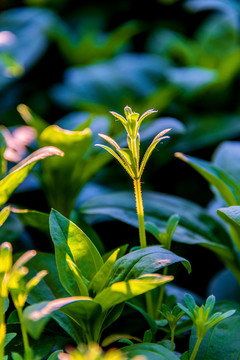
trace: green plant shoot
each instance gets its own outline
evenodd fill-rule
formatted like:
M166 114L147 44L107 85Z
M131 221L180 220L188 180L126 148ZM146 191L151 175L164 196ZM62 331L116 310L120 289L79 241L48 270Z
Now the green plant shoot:
M29 293L41 280L47 273L47 271L41 271L26 283L24 280L24 276L28 273L28 269L23 265L36 255L36 251L32 250L25 252L13 265L12 254L12 247L10 243L6 242L0 246L0 360L4 360L4 350L6 334L5 313L9 292L10 292L14 305L17 311L21 327L25 355L24 360L33 360L33 353L29 343L26 329L23 320L23 308L26 302Z
M211 314L213 310L215 303L215 297L216 296L212 295L208 297L205 304L200 307L196 304L194 298L189 294L185 294L184 299L185 303L187 307L179 303L178 305L181 310L191 319L196 330L197 340L195 344L194 348L188 360L194 360L197 354L201 342L209 329L211 328L221 321L229 317L234 314L236 310L231 310L224 313L219 312L212 315Z
M147 149L141 161L140 160L140 136L139 131L142 121L148 116L156 112L156 110L150 109L140 116L141 115L133 111L128 105L124 109L125 117L115 112L109 112L122 123L127 133L127 140L128 148L121 148L115 140L108 136L103 134L98 135L108 142L114 149L114 150L110 147L100 144L96 144L104 149L117 159L122 166L133 180L136 203L136 207L139 225L139 235L141 248L145 248L147 246L145 229L144 218L144 212L141 188L141 180L144 169L151 154L159 142L164 139L170 137L164 135L172 129L166 129L157 134Z

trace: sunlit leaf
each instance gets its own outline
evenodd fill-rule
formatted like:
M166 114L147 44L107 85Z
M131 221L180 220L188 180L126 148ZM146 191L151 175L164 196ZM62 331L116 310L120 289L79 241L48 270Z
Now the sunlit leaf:
M72 295L78 295L78 288L71 270L67 261L67 255L76 265L82 274L84 278L90 281L104 263L97 249L85 233L72 222L55 210L52 210L50 216L50 230L53 242L54 242L56 258L60 279L66 290Z
M13 168L11 170L0 182L0 206L4 204L8 199L13 192L23 181L27 176L34 166L38 161L55 155L60 156L64 155L62 151L55 147L50 146L48 147L44 147L37 150L23 160Z

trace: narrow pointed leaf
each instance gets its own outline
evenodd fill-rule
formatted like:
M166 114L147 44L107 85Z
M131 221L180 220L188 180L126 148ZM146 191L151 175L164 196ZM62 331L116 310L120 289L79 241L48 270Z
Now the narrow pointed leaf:
M105 286L111 274L119 253L120 249L117 249L114 253L109 256L109 257L99 270L95 275L92 280L89 286L89 290L91 290L95 293L98 294Z
M55 147L50 146L48 147L44 147L37 150L23 160L13 168L11 170L6 177L3 178L0 182L0 206L4 205L4 204L9 198L13 192L23 181L27 176L34 166L38 161L55 155L59 156L63 156L64 154L62 151Z
M101 144L96 144L96 146L98 146L104 149L108 152L117 160L132 178L134 175L129 167L129 164L124 161L116 152L109 147Z
M3 208L0 212L0 226L4 225L3 224L7 219L10 214L10 206L7 206Z
M108 136L104 134L97 134L113 146L116 150L120 150L120 147L115 140Z
M121 115L113 111L110 111L111 114L119 120L120 120L123 125L127 123L126 119Z
M36 129L37 133L40 134L49 124L39 116L34 113L29 107L24 104L20 104L17 106L17 110L27 125L31 126Z
M240 204L240 186L238 182L223 170L214 165L207 161L188 156L181 153L176 153L175 156L188 164L192 167L208 181L210 185L214 186L219 193L229 206L236 205Z
M94 301L100 304L103 312L120 303L151 290L174 279L172 276L165 276L149 274L148 276L137 279L132 279L127 281L117 282L106 288L95 297Z
M80 271L77 267L75 263L67 256L67 258L66 260L70 268L78 286L79 290L81 296L89 296L88 289L85 283L86 279L84 280L82 275Z
M147 149L143 157L140 168L139 172L139 176L141 177L144 169L149 158L151 154L159 142L164 139L169 138L169 136L161 136L172 129L167 129L161 132L154 138L152 142Z

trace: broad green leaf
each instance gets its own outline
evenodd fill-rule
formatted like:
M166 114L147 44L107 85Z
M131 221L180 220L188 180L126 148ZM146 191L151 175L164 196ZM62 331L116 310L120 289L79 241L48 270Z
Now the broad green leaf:
M221 219L225 221L230 227L232 238L238 250L240 251L240 206L229 206L231 207L221 208L217 210L217 213Z
M176 213L181 214L179 225L174 233L173 240L189 244L200 244L230 258L232 258L228 248L231 248L231 240L228 234L221 224L212 217L200 206L188 200L176 196L147 191L143 191L143 200L145 215L145 222L151 222L155 224L161 232L166 230L167 222L170 216ZM117 219L134 226L138 228L138 221L135 208L135 200L133 194L127 191L120 191L98 196L82 204L79 210L81 213L89 215L102 215ZM88 216L89 222L92 218Z
M78 287L75 279L67 261L67 255L76 265L82 274L87 280L91 281L94 276L103 264L103 261L97 249L91 241L80 228L79 228L73 223L55 210L52 210L50 216L50 232L55 248L56 260L58 268L60 280L67 291L72 295L78 295Z
M63 312L81 326L83 326L87 322L95 315L101 311L101 307L95 302L91 298L83 297L69 297L67 298L63 298L50 301L43 302L28 306L23 313L23 319L26 327L31 336L36 339L39 338L45 326L50 319L52 313L58 310Z
M199 159L184 155L185 154L177 153L174 155L187 163L191 166L198 172L208 181L210 185L214 186L229 206L234 205L238 205L240 202L240 186L236 180L230 176L223 170L204 160Z
M134 279L145 274L153 273L157 271L166 266L169 266L175 263L181 262L186 268L190 273L191 269L191 264L185 259L167 250L162 247L157 245L158 246L150 246L146 248L138 250L133 251L122 257L116 261L114 268L109 280L109 284L113 284L125 280Z
M27 176L34 166L38 161L55 155L62 156L64 155L62 151L55 147L50 146L48 147L44 147L37 150L27 157L14 167L11 170L0 182L0 206L4 205L13 192L23 181Z
M195 360L212 359L223 360L227 359L230 360L234 360L239 358L239 354L240 346L239 348L240 336L239 332L240 320L240 309L239 304L229 301L216 303L214 311L226 312L235 309L237 310L235 314L219 323L208 331L201 343ZM193 330L190 340L190 354L193 349L194 344L196 340L196 335Z
M132 279L127 281L115 282L111 286L107 287L94 298L94 301L100 304L103 312L120 303L130 299L134 297L144 293L157 287L174 279L172 276L165 276L149 274L137 279Z
M10 206L7 206L3 208L0 212L0 228L3 224L7 219L10 213Z
M49 145L61 148L65 155L63 159L48 159L43 165L43 181L46 187L47 195L51 206L67 216L69 216L73 206L76 197L83 184L81 180L83 169L83 158L90 148L91 142L91 130L87 128L82 131L72 131L63 129L56 125L50 125L42 131L39 137L39 142L41 146L45 146Z
M232 226L237 230L235 231L240 231L240 206L228 206L230 207L222 208L221 208L217 210L217 214L228 224Z
M117 249L114 253L110 255L106 261L101 267L92 279L89 285L89 291L91 290L96 294L98 294L105 286L112 272L119 253L120 249Z
M127 355L127 356L130 360L136 356L143 356L148 360L178 360L179 358L178 356L165 347L159 344L145 343L141 343L143 344L136 344L125 347L121 349L122 352Z
M235 181L239 183L240 181L240 170L239 166L240 160L240 142L238 141L224 141L216 148L213 154L212 161L213 164L224 171L230 176L235 179Z

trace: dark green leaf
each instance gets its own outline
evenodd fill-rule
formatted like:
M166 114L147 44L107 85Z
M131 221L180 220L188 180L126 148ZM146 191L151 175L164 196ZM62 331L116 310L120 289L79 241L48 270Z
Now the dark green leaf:
M60 280L65 288L71 295L75 295L80 294L72 272L67 261L67 256L75 263L83 277L90 281L104 263L98 251L89 238L85 235L83 231L72 222L63 216L55 210L52 210L50 216L50 232L54 243L56 256L56 260L58 268Z

